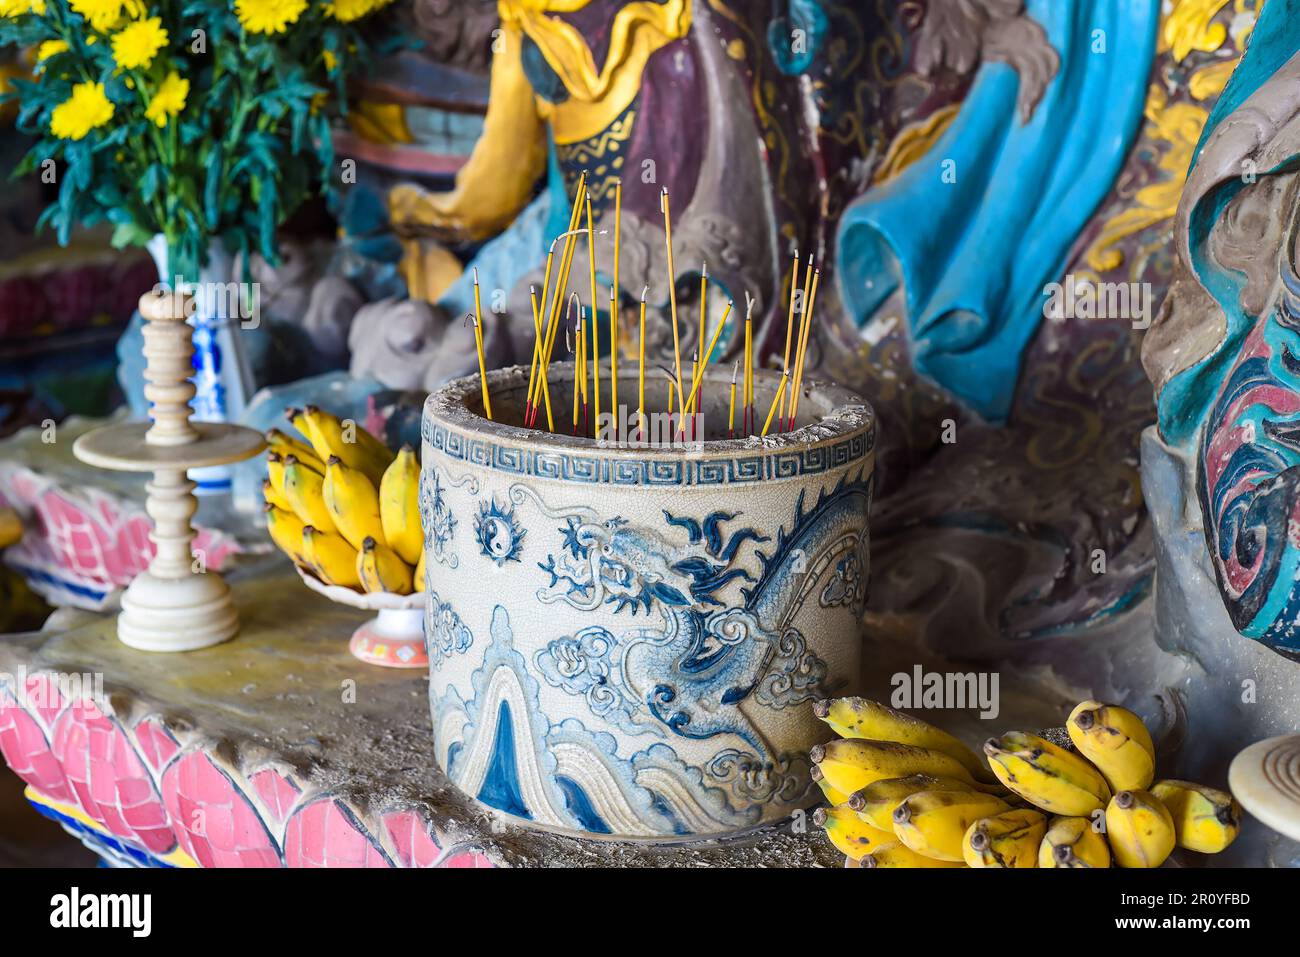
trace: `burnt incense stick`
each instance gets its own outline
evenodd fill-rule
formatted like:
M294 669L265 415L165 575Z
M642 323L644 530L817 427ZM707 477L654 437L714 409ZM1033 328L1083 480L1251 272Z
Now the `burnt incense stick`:
M703 262L701 269L701 284L698 327L695 352L697 365L692 371L692 381L698 372L698 364L700 353L703 347L707 330L707 295L708 283L707 262ZM686 410L692 414L696 410L692 407Z
M611 283L610 292L610 330L611 352L611 409L614 415L621 419L622 415L619 407L618 386L619 344L618 310L617 301L617 286Z
M640 303L640 318L639 359L638 376L639 380L638 403L638 425L643 438L645 433L645 382L646 378L645 359L645 335L646 299L648 292L648 285L643 288Z
M787 431L793 431L801 392L808 343L819 280L819 270L814 270L810 296L806 306L806 311L802 328L799 352L795 368L795 377L792 385L793 395L789 404L790 411L787 426Z
M663 187L661 194L661 209L664 219L671 321L673 339L677 393L682 394L682 369L675 283L675 270L671 229L670 197L667 187Z
M592 395L595 418L599 421L600 411L600 369L599 352L598 293L596 273L595 232L590 192L586 199L587 236L589 259L590 284L592 311L590 332L592 355L592 378L593 382Z
M730 384L729 415L728 438L734 438L735 431L734 426L736 391L737 377L739 366L739 359L733 365L733 372Z

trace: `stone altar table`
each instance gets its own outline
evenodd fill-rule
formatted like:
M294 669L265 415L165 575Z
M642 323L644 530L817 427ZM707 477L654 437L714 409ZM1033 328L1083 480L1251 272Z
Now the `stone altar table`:
M236 640L181 656L135 652L116 640L112 614L74 613L44 632L0 638L0 748L8 764L27 782L32 803L114 864L142 866L290 866L443 867L587 865L592 866L841 866L842 858L810 822L759 831L740 839L662 847L571 839L512 827L460 795L433 765L426 675L365 666L348 653L348 638L365 614L337 605L305 589L288 563L275 557L229 575L243 626ZM90 700L72 702L80 689Z

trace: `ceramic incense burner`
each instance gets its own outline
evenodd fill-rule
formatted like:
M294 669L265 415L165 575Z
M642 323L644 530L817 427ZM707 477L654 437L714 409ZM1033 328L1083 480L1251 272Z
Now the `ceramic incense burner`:
M436 761L468 796L533 826L577 834L664 841L726 835L783 818L813 801L805 752L826 736L809 703L856 682L868 571L868 516L873 480L874 414L860 398L835 386L805 382L795 432L673 447L627 447L521 427L528 370L515 368L488 374L495 422L483 418L478 376L456 380L429 397L424 410L421 503L427 570L426 630ZM700 425L706 436L727 435L729 368L706 375ZM551 366L550 386L557 427L571 428L572 366ZM761 424L781 379L758 373L755 404ZM622 400L636 402L636 367L621 367ZM659 381L646 407L667 409L666 383Z

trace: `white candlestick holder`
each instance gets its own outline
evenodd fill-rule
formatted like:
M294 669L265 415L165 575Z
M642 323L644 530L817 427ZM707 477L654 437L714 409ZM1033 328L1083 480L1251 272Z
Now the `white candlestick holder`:
M193 422L189 402L194 396L192 331L186 320L192 309L188 294L153 291L140 299L146 361L144 394L152 406L152 421L96 429L80 437L72 449L77 458L93 466L110 470L154 473L147 487L146 511L155 523L151 538L157 549L148 569L136 576L123 594L118 622L118 639L135 649L158 652L190 651L224 642L238 633L238 617L228 584L190 549L196 533L192 523L198 504L187 470L239 462L264 449L263 437L254 430L230 424Z

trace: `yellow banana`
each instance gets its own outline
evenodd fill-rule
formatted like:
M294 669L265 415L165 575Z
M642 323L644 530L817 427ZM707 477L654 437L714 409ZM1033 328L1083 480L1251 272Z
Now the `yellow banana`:
M323 497L324 477L291 455L284 456L283 497L303 523L332 534L338 530Z
M904 799L921 791L973 791L970 784L954 779L922 774L915 774L904 777L878 780L848 796L847 803L863 820L878 828L892 830L893 824L893 812Z
M324 472L324 462L316 454L311 446L291 436L279 429L273 428L265 432L264 437L269 449L281 455L293 454L319 472Z
M304 555L303 542L303 524L293 512L269 502L264 507L268 532L276 546L293 560L297 565L309 565Z
M1174 849L1176 840L1174 824L1171 814L1161 802L1148 791L1138 790L1124 790L1117 793L1108 803L1105 819L1108 840L1116 863L1123 868L1158 868Z
M426 576L425 553L421 550L414 574L413 586L415 592L422 593L426 591L427 585Z
M7 506L2 506L0 510L0 550L16 543L22 539L24 533L22 524L17 512Z
M283 457L279 452L269 451L266 456L268 475L268 479L277 493L284 498L284 464Z
M844 794L831 787L825 778L824 774L818 766L814 764L810 769L810 776L820 789L828 802L833 806L845 804L850 800L850 796Z
M809 753L813 763L818 764L830 785L842 794L850 794L878 780L920 774L954 778L978 789L993 788L993 785L978 785L964 766L953 758L940 752L898 743L856 739L842 739L815 746Z
M972 791L922 791L905 798L893 812L893 830L899 840L917 853L942 860L963 861L963 841L967 831L975 821L1009 810L1009 806L997 797Z
M327 583L356 589L360 587L360 580L356 570L357 552L340 535L322 531L308 524L303 527L302 540L302 552L308 567Z
M859 862L859 866L865 868L962 868L966 866L963 861L949 861L926 857L913 851L901 842L883 845L862 857Z
M389 546L408 564L416 564L422 555L424 542L419 510L418 495L420 468L411 445L404 445L392 463L384 472L379 488L380 513L384 535Z
M1110 790L1101 774L1082 758L1036 735L1020 732L1008 732L1000 738L992 738L983 746L994 773L1005 786L1035 806L1055 814L1085 816L1105 805L1110 796Z
M1043 868L1109 868L1111 864L1111 853L1105 836L1096 829L1091 818L1074 816L1053 818L1038 849L1038 867Z
M305 433L318 457L327 463L330 455L336 455L351 467L361 470L377 485L381 481L383 473L393 459L393 452L354 422L346 425L335 416L310 404L302 410L300 419L306 429ZM291 418L296 427L299 418Z
M825 829L827 835L835 847L851 859L859 860L868 853L885 844L894 843L897 839L893 833L876 828L860 820L856 814L844 804L829 808L818 807L813 814L813 820L816 825Z
M276 491L270 479L268 478L262 480L262 490L264 502L270 504L287 511L292 511L292 508L282 494Z
M1240 830L1241 808L1230 793L1191 782L1170 779L1157 782L1151 789L1152 795L1162 803L1169 812L1173 821L1177 846L1202 853L1218 853L1230 845L1236 838Z
M380 516L379 496L374 484L360 470L349 467L337 456L329 456L322 490L324 502L339 533L357 550L368 536L383 544L387 544L383 531Z
M972 868L1036 868L1039 848L1047 828L1047 817L1041 812L1033 809L1017 808L975 821L964 835L962 848L965 862Z
M1101 771L1112 791L1148 788L1155 777L1155 751L1151 736L1140 718L1133 712L1121 707L1088 700L1075 707L1066 723L1071 741L1079 751Z
M974 752L954 736L918 718L888 707L878 702L859 697L844 697L819 701L814 704L814 713L842 738L887 741L927 748L944 753L958 761L977 779L991 780L987 767Z
M363 541L361 550L356 556L356 572L362 588L367 592L384 592L406 596L412 592L412 568L404 562L389 548L371 537L366 537Z

